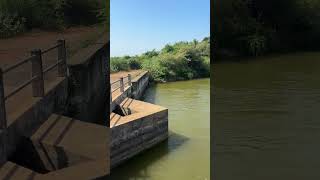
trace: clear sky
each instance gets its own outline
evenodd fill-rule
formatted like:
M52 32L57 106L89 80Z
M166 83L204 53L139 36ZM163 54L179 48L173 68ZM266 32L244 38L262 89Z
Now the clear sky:
M136 55L153 49L160 50L165 44L180 41L190 41L194 39L202 40L202 38L210 35L210 0L110 0L110 36L111 56Z

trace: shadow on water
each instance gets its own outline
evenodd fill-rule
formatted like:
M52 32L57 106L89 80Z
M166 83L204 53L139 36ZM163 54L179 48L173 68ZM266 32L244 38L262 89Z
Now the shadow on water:
M149 167L154 163L168 154L173 152L179 148L186 143L189 139L188 137L178 134L174 132L169 132L169 138L161 143L153 147L138 155L127 161L123 164L111 170L111 175L108 177L103 177L98 179L105 180L118 180L139 179L143 180L146 179L150 179L151 175L149 173Z

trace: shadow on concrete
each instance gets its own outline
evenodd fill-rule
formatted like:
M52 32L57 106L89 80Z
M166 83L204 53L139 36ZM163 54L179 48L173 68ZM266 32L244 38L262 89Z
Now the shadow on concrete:
M144 94L141 99L146 102L154 104L158 104L155 102L157 91L156 84L150 84L148 88L146 90Z
M179 134L172 132L169 133L169 138L161 143L147 150L127 161L123 164L111 170L111 174L107 177L101 177L96 180L120 180L137 179L146 180L151 178L149 171L149 166L158 161L165 156L170 153L176 150L185 144L189 139L189 138Z

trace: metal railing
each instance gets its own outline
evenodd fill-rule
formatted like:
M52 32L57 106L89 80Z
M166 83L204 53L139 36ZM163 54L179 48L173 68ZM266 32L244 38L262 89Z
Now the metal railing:
M128 74L128 76L122 77L118 80L111 83L110 84L110 99L112 99L112 93L113 93L118 90L120 89L121 94L123 92L124 92L126 86L131 86L132 84L131 79L132 81L132 77L131 74Z
M44 77L43 79L44 74L57 67L58 71L58 77L66 77L67 73L66 54L66 49L65 40L58 40L56 45L50 48L43 51L38 49L31 51L31 57L17 63L3 70L0 67L0 129L7 129L6 108L5 104L7 100L26 87L31 84L32 86L32 93L33 97L43 97L45 92L44 85ZM5 96L4 89L3 76L7 73L28 62L31 62L32 66L31 67L31 71L32 77L28 80L24 82L6 95ZM57 62L45 69L43 69L43 65L42 56L47 53L55 49L59 50L58 51L57 56Z

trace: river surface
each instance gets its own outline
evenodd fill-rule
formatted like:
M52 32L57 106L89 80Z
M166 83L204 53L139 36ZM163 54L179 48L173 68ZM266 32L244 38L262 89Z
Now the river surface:
M213 64L213 77L214 89L212 107L213 113L212 132L214 136L214 167L216 180L283 180L320 179L320 53L299 53L287 55L270 56L239 62L229 62Z
M119 180L209 180L210 174L210 79L202 79L200 80L185 81L161 84L150 87L146 92L144 100L156 104L169 108L169 128L170 134L168 140L135 157L122 165L112 170L110 179Z

